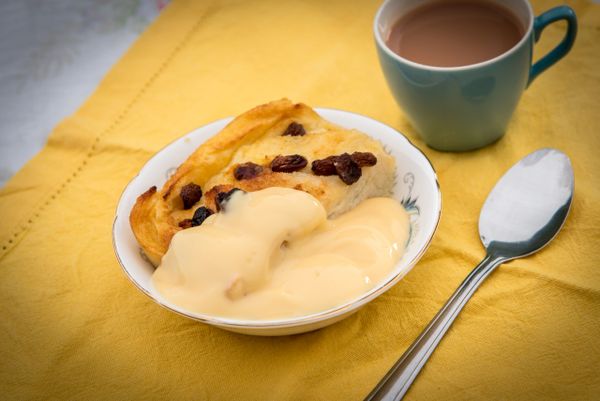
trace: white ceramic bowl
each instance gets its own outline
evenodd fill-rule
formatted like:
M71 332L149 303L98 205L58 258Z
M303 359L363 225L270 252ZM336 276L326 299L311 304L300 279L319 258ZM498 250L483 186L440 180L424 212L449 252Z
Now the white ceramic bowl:
M187 317L228 330L252 335L281 335L299 333L314 330L334 323L348 316L396 284L420 259L429 245L439 221L441 210L441 195L435 171L425 155L404 136L392 128L368 117L344 111L328 109L317 109L318 113L326 119L343 127L357 129L380 141L388 152L395 157L397 166L394 195L405 207L410 215L410 236L404 256L386 278L369 291L336 307L317 313L293 318L269 320L247 320L217 317L189 311L168 301L153 286L151 279L154 268L145 258L135 239L129 223L129 214L138 196L154 185L160 188L177 167L202 143L220 131L232 118L227 118L206 125L180 138L167 146L152 157L126 187L119 201L113 228L113 244L116 255L127 277L144 293L163 307Z

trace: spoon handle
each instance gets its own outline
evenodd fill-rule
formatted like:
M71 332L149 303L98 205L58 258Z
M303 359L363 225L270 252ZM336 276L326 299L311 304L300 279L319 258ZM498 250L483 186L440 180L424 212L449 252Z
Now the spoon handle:
M398 401L403 397L423 366L468 300L483 281L496 267L506 260L502 258L488 254L480 263L465 279L445 304L419 336L365 399L365 401L383 400L390 401Z

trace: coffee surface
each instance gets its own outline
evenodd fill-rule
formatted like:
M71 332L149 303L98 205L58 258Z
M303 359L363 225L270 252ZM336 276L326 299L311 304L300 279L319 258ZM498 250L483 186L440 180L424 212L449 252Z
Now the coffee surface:
M505 7L485 1L439 1L420 6L400 17L391 30L387 43L391 50L402 57L421 64L443 67L452 67L470 65L491 59L505 52L517 44L526 30L515 15Z

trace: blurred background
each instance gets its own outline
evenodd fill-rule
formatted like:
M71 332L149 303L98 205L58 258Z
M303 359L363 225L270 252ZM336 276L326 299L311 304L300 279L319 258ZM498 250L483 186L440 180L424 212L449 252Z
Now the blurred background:
M170 0L0 0L0 187L33 156L42 148L50 132L60 121L74 112L94 90L102 78L167 4Z
M94 90L103 77L151 22L155 19L170 0L0 0L0 188L33 156L43 147L49 134L60 121L74 112Z

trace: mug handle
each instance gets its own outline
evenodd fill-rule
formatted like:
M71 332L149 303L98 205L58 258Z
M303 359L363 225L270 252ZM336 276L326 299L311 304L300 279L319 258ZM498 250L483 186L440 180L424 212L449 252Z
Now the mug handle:
M537 44L543 30L550 24L559 20L567 20L567 31L565 36L561 42L550 52L532 65L530 70L529 79L527 86L541 73L565 56L570 50L574 43L577 33L577 21L575 13L572 8L565 6L558 6L543 13L535 18L533 27L534 39Z

